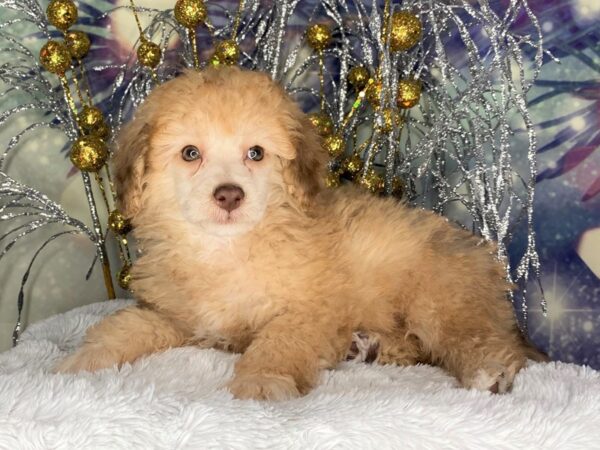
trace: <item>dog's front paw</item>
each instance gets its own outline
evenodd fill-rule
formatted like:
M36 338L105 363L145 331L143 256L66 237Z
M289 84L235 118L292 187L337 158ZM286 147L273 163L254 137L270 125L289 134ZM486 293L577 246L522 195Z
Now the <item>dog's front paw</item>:
M258 374L244 375L240 374L235 376L233 380L228 385L229 390L231 391L235 398L242 399L249 399L279 401L290 399L301 395L292 376L272 374Z
M92 351L88 349L81 349L67 357L54 367L53 372L58 373L76 373L84 371L91 372L110 367L112 367L120 362L112 355L108 352L104 351Z

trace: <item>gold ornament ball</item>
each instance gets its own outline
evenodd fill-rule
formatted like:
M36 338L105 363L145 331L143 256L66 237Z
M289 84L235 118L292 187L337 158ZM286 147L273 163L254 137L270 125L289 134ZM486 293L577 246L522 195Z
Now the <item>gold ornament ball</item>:
M200 23L204 22L207 16L207 11L204 2L201 0L177 0L174 10L175 18L179 23L188 28L196 28Z
M110 128L106 122L102 121L98 126L91 131L91 135L92 134L97 137L104 141L105 141L110 138L111 133L111 129Z
M421 94L422 89L420 81L407 79L400 81L398 87L397 104L399 108L406 109L411 108L418 104Z
M307 33L307 39L309 44L314 50L319 51L323 50L330 44L331 40L331 32L328 26L323 24L314 24L308 28Z
M326 187L331 188L335 188L340 186L341 184L340 174L337 172L329 172L326 177L325 182Z
M121 212L117 210L113 210L109 215L108 222L109 227L115 234L120 235L124 235L131 231L131 225L129 221L123 216Z
M362 159L358 153L354 153L343 162L342 166L345 172L349 173L353 176L362 170L363 166L363 162Z
M363 90L366 86L369 79L369 73L367 69L363 66L356 66L351 69L348 74L348 81L355 91L359 92Z
M67 47L62 42L50 40L40 49L40 63L49 72L59 75L64 75L65 71L70 67L71 61L71 56Z
M360 179L359 184L368 190L373 193L380 193L383 191L385 183L382 177L374 170L370 169L365 176Z
M155 68L159 64L161 57L161 51L160 47L156 44L150 41L144 39L141 43L137 50L137 56L139 61L143 66L151 68Z
M391 194L396 197L398 198L402 198L404 194L405 189L405 185L403 180L400 177L396 176L392 179L392 189Z
M331 119L327 114L323 113L312 113L308 115L308 118L311 123L316 129L319 135L323 137L330 135L333 131L333 123Z
M79 125L85 132L90 132L98 127L102 124L104 120L102 112L99 108L92 106L85 106L79 114L78 113L77 120Z
M422 37L422 25L420 20L416 15L403 11L393 13L390 34L390 47L392 51L407 51L416 45Z
M117 280L120 287L125 290L129 290L129 288L131 280L131 267L130 265L126 263L122 267L117 274Z
M398 112L391 108L385 108L382 112L382 119L381 131L384 133L391 133L394 129L402 124L402 119Z
M220 42L217 46L215 51L215 55L218 59L219 63L229 65L233 65L237 63L239 57L240 51L238 46L235 40L226 40Z
M70 159L74 166L83 171L90 172L98 171L106 162L108 155L106 144L96 136L91 135L89 136L80 136L73 145L70 155Z
M375 108L380 107L382 89L383 89L381 81L375 81L369 84L366 91L366 97L370 104Z
M73 58L80 59L86 56L90 48L91 44L90 40L86 33L80 31L74 30L70 30L65 35L65 42L70 53Z
M53 26L62 31L66 31L69 27L75 23L78 17L77 9L75 3L71 0L52 0L47 7L46 13L49 21Z
M340 155L344 152L345 148L345 143L342 137L336 134L337 135L333 135L327 136L324 140L323 145L326 150L331 157L336 157Z

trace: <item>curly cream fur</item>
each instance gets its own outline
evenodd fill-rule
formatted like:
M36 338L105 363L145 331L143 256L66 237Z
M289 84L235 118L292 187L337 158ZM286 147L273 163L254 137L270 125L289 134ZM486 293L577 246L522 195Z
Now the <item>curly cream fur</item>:
M318 139L302 112L268 76L230 68L187 73L156 88L121 134L114 161L122 211L132 219L143 254L134 264L132 287L140 305L119 312L89 330L85 345L58 367L63 371L94 370L176 346L196 345L243 353L229 388L239 398L283 399L306 393L315 385L321 369L335 367L345 356L356 331L379 337L381 363L411 364L428 361L446 367L465 387L505 391L530 352L519 332L506 294L509 289L502 265L493 257L494 249L435 214L411 208L395 200L376 197L349 185L330 192L321 186L326 159ZM268 157L259 165L249 164L228 170L249 185L248 205L236 219L223 219L207 198L201 172L231 151L229 146L210 154L194 174L171 155L174 140L193 134L198 126L199 142L213 134L212 145L245 133L264 136ZM233 231L221 235L217 220L232 220Z

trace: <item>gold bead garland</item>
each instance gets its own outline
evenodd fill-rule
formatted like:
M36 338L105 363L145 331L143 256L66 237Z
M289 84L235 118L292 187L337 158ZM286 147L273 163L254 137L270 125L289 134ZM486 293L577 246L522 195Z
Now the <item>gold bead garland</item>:
M191 44L193 53L194 65L198 70L200 66L196 38L196 29L199 25L207 20L207 10L203 0L178 0L174 9L174 15L176 20L181 24L187 28L188 38Z
M324 72L325 68L324 53L325 48L329 46L331 42L331 31L327 25L323 24L312 24L307 30L306 34L308 43L313 50L317 52L318 56L319 72L319 77L321 113L325 113L326 102L325 97L325 87Z
M328 116L324 114L325 106L323 66L323 50L331 43L332 35L327 25L315 24L307 29L306 36L309 46L319 53L319 71L321 94L321 112L308 115L310 121L324 139L323 146L331 158L337 159L344 153L346 146L344 139L344 131L350 122L353 115L360 107L366 98L378 118L375 133L375 153L383 144L383 138L398 129L402 132L404 118L396 108L405 109L413 107L419 102L421 91L421 84L412 80L400 80L395 106L390 106L392 99L388 98L387 91L384 99L384 88L380 69L371 77L367 68L360 66L353 67L348 71L347 82L358 95L351 109L342 122L339 130L335 131L329 127ZM382 37L387 36L387 43L392 52L411 50L419 41L422 34L422 25L420 19L415 15L405 11L392 13L392 5L390 0L385 1ZM327 187L339 186L341 173L345 173L356 180L360 185L374 193L382 193L385 187L385 180L372 166L372 161L363 162L359 150L354 150L350 156L337 163L341 171L333 171L328 174L326 181ZM401 178L395 177L390 188L392 194L401 197L404 188ZM353 145L356 146L356 132ZM362 176L356 177L362 171ZM363 143L360 148L365 148Z
M239 46L236 39L238 30L240 26L242 13L244 9L244 0L240 0L238 8L232 29L231 37L218 43L213 54L210 58L208 64L213 66L226 65L233 65L237 64L241 53ZM206 24L211 30L211 27L207 20Z
M104 169L112 190L112 183L109 170L106 164L109 154L106 142L110 136L111 131L100 109L92 105L92 97L81 59L89 53L91 43L86 32L68 29L76 22L78 15L77 9L73 0L52 0L47 9L48 21L63 33L64 41L48 40L40 51L40 64L48 71L58 76L68 104L80 134L78 138L73 142L70 154L70 159L74 166L83 172L93 173L107 209L109 209L109 202L100 170ZM102 225L98 222L95 202L90 200L89 207L93 211L94 228L98 230L102 267L108 298L115 298L109 262L102 234ZM119 233L119 251L125 268L130 268L130 256L125 233L129 232L130 225L112 211L109 225L114 231ZM141 45L138 54L142 63L152 68L156 66L160 60L160 48L146 39L141 34ZM77 68L80 74L74 73L71 80L75 88L82 108L79 112L71 92L71 88L66 73L70 68ZM128 269L119 276L119 282L126 284L129 279ZM86 88L87 100L84 100L78 75ZM89 187L90 177L84 177L84 183ZM116 194L111 190L113 201L116 201ZM134 14L139 27L139 22L134 8ZM77 62L72 66L73 58Z
M189 39L191 43L194 55L194 65L198 70L200 67L196 39L196 33L195 28L202 23L208 27L210 33L214 35L214 28L211 24L208 17L208 12L203 0L178 0L175 7L174 12L175 17L178 22L187 28ZM240 25L242 12L244 8L244 0L240 0L238 9L232 29L231 38L222 40L218 43L208 61L208 65L214 66L225 65L234 65L238 63L241 51L236 39L238 29Z
M357 66L350 69L347 78L348 83L357 94L353 107L342 122L341 130L334 134L333 128L329 126L329 117L324 112L325 106L323 65L323 50L331 43L332 33L326 25L314 24L307 29L306 37L310 47L319 53L321 92L321 112L311 114L307 117L323 138L323 146L332 159L342 156L346 146L343 136L343 131L354 113L360 106L365 97L379 117L378 128L381 137L403 126L404 120L396 109L388 106L382 109L383 105L389 105L389 99L383 99L383 87L380 71L372 79L366 67ZM390 21L391 2L386 0L384 17L390 28L385 25L381 32L389 35L389 44L392 51L408 50L418 43L423 29L419 18L407 12L394 13ZM346 173L352 177L365 169L359 152L355 151L340 163L341 171L331 171L325 180L328 187L339 186L341 172ZM371 167L356 181L373 193L382 193L385 186L384 178ZM413 85L401 85L398 92L397 102L399 107L404 109L418 103L418 95L415 102L415 89ZM394 179L395 187L400 182ZM394 192L401 188L393 187ZM378 141L377 146L382 145Z
M334 124L330 117L326 112L325 85L324 73L325 67L324 50L330 45L332 38L332 34L330 28L324 24L314 24L309 26L306 32L307 41L310 47L318 53L319 75L319 82L320 112L311 114L308 117L310 121L324 139L323 144L324 148L333 159L344 153L345 145L343 138L340 134L334 134ZM330 172L326 179L326 186L331 187L339 186L340 181L340 173Z
M140 43L136 51L136 53L139 63L143 66L149 68L154 79L158 80L155 69L160 62L162 56L162 52L159 46L147 39L143 31L135 6L134 0L129 0L130 8L133 14L138 30Z

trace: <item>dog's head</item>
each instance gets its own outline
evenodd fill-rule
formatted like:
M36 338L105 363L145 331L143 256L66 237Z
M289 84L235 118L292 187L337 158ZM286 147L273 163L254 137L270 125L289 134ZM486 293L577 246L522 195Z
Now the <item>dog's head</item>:
M217 68L201 72L190 71L154 89L119 135L113 161L120 207L124 215L136 222L148 222L138 216L147 215L185 221L212 235L233 236L247 232L260 222L268 208L288 205L299 210L306 208L321 188L326 158L314 129L297 105L267 75L235 68Z

